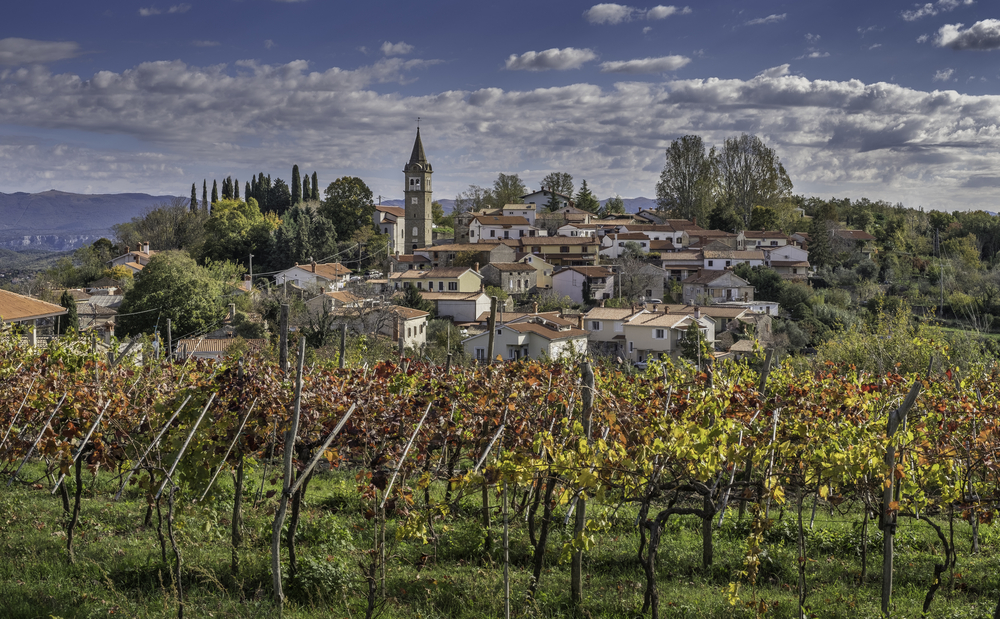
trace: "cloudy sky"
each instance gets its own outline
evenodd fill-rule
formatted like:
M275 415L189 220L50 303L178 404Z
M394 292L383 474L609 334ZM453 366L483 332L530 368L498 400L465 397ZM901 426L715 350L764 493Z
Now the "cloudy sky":
M880 199L928 208L998 210L1000 200L1000 5L982 0L796 2L719 0L673 5L509 0L505 2L265 0L107 1L34 0L6 5L0 28L0 192L58 190L90 193L137 192L189 195L191 183L231 175L243 182L259 170L289 180L292 165L318 173L322 187L341 175L359 175L381 196L402 198L402 167L408 157L417 120L435 173L435 196L449 199L471 184L489 185L499 172L516 173L533 189L548 171L568 171L601 196L652 197L669 141L686 134L699 134L712 145L744 132L757 134L780 155L799 194Z

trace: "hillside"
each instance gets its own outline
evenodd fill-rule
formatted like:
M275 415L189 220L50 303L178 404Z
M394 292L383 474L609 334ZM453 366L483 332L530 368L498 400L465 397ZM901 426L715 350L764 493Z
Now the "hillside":
M173 196L154 196L140 193L118 194L79 194L51 190L44 192L32 194L21 192L9 194L0 193L0 247L15 249L71 250L94 241L102 236L110 237L112 225L128 221L151 207L174 200Z

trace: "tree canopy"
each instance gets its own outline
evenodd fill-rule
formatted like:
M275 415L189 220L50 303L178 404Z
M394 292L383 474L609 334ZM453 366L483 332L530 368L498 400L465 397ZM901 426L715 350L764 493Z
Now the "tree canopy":
M218 201L213 207L212 215L205 224L206 238L202 253L203 257L217 261L230 260L243 264L248 262L250 253L265 254L270 250L271 234L278 226L278 218L272 213L262 214L255 199L250 198L248 202L229 200Z
M571 174L564 172L553 172L546 175L541 181L541 187L549 191L571 197L574 189L573 178Z
M774 149L767 147L757 135L743 134L726 140L718 158L720 207L732 210L746 228L750 226L753 206L771 207L791 198L792 184Z
M373 226L373 215L375 206L371 189L359 177L341 177L330 184L324 192L325 196L320 208L320 214L333 223L336 230L337 238L342 239L350 238L355 231L367 227Z
M717 185L717 166L714 148L707 152L701 137L696 135L688 135L672 141L666 152L666 162L656 189L658 209L669 217L707 222L709 214L714 205L715 193Z
M508 174L500 173L494 183L492 194L493 196L493 207L500 208L507 204L520 204L522 198L527 192L525 186L517 174Z
M584 178L580 189L575 198L575 203L577 208L593 213L597 213L600 209L600 203L590 190L585 179Z

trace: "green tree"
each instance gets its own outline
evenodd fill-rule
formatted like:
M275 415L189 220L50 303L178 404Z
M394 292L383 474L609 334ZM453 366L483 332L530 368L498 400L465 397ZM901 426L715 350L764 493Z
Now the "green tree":
M585 179L584 178L580 189L575 198L575 203L577 208L593 213L597 213L600 208L600 203L590 190Z
M625 215L626 212L624 202L620 195L616 195L616 196L607 200L600 210L600 215L603 217L618 215Z
M211 199L211 204L214 208L215 203L219 201L219 195L217 181L213 180L213 185Z
M293 165L292 172L291 186L290 203L291 205L295 205L302 201L302 187L300 173L297 165Z
M315 170L312 175L312 186L310 199L314 201L319 201L320 199L319 187L318 180L318 176Z
M573 179L571 174L564 172L553 172L546 175L541 181L541 187L552 192L561 194L567 197L572 197L574 188Z
M467 251L459 252L452 261L452 266L459 267L472 267L480 260L480 252L471 250Z
M520 204L522 198L527 192L523 183L517 174L509 174L500 173L494 183L492 194L493 196L493 206L496 208L501 208L507 204Z
M202 207L202 211L207 213L209 209L208 193L207 186L207 180L203 180L203 188Z
M271 243L271 234L278 226L278 218L272 213L262 214L255 200L251 198L248 202L238 201L220 201L214 206L212 215L205 224L205 241L202 254L204 258L219 261L229 260L242 264L249 262L249 254L264 255L269 254Z
M70 331L75 331L79 329L79 322L78 318L77 305L75 300L68 291L64 291L61 296L60 301L60 305L69 311L66 315L59 317L59 333L64 334Z
M834 262L833 251L830 236L830 222L819 216L815 216L811 222L808 233L809 237L808 247L810 264L816 268L827 266L833 266Z
M489 297L497 297L500 308L504 306L504 305L510 297L509 293L501 287L495 286L486 286L484 290L485 294Z
M302 201L308 201L312 199L312 193L310 183L310 179L309 175L305 175L302 180Z
M373 226L374 201L372 192L361 178L353 177L341 177L329 185L325 191L325 198L320 207L320 213L334 224L338 239L349 239L355 231Z
M696 135L688 135L672 141L666 152L666 161L656 188L658 210L667 217L707 222L713 204L718 183L717 159L714 148L707 152L701 137Z
M467 190L458 194L455 199L453 213L479 212L491 207L493 203L493 195L491 190L477 185L470 185Z
M174 198L170 202L162 203L148 209L141 215L133 218L128 222L113 225L112 230L119 247L137 249L144 243L148 242L152 250L157 251L176 249L186 249L196 253L204 241L204 224L207 218L203 211L191 213L184 198Z
M679 346L679 352L681 357L688 360L692 363L699 364L703 367L713 360L713 351L704 334L697 323L693 322L687 327L684 337L680 339Z
M734 270L735 274L745 280L754 287L754 298L758 300L773 301L779 301L785 282L775 270L764 265L751 267L748 263L740 263Z
M292 197L289 186L280 178L275 178L268 192L268 198L269 209L275 212L280 216L284 214L289 208L291 203Z
M223 285L214 278L209 270L199 266L183 252L168 251L156 254L144 268L142 276L124 296L119 312L117 327L120 334L127 336L143 333L151 333L168 318L172 321L173 333L178 335L205 333L220 324L224 314Z
M561 203L558 196L555 192L550 192L548 201L545 206L547 210L551 212L555 212L559 210Z
M777 230L780 228L778 211L772 207L753 206L750 222L748 229L753 230L766 231Z
M423 311L433 314L434 310L434 304L424 299L419 290L411 283L406 283L402 297L397 299L396 304L400 306Z
M251 182L247 181L245 184L244 196L247 200L248 199L253 196L252 195L252 189Z
M431 206L432 208L432 221L434 225L439 225L441 221L444 217L444 212L443 207L441 203L437 201L433 201Z
M740 219L744 227L750 226L753 206L772 206L791 198L792 184L776 152L767 146L755 135L742 134L741 136L727 139L718 158L720 200L724 206L731 209Z
M273 248L266 263L262 259L261 264L266 264L270 270L278 270L291 267L295 263L305 264L311 259L322 259L337 253L337 240L335 228L330 221L309 207L299 204L288 210L281 218L281 225L275 230Z
M190 213L197 213L198 204L196 188L196 184L194 182L191 189L190 206Z
M233 199L240 200L239 183L238 179L234 179L232 186L233 195Z

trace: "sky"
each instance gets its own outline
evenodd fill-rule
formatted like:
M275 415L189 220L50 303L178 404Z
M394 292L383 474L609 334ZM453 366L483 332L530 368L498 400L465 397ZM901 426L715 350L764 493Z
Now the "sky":
M669 143L691 133L716 146L743 133L756 134L780 156L798 195L882 199L931 210L1000 209L1000 3L979 0L891 1L825 0L819 1L709 0L688 4L629 4L511 0L495 3L461 1L191 0L106 1L36 0L6 5L0 27L0 192L59 190L84 193L135 192L189 196L191 183L233 176L242 184L258 171L289 181L293 163L305 173L316 171L322 188L340 176L359 176L383 198L402 198L403 174L418 122L431 165L435 198L452 198L471 184L489 186L499 173L517 174L531 190L551 171L568 172L600 196L653 197Z

